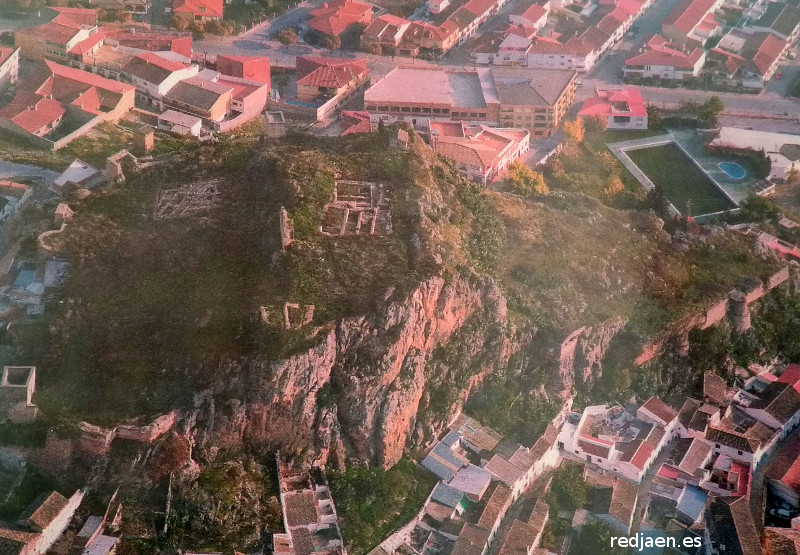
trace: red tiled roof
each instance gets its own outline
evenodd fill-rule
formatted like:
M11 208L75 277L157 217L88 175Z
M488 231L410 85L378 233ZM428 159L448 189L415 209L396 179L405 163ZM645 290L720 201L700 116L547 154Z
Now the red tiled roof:
M753 63L761 75L767 75L772 66L780 56L787 43L771 33L765 33L765 37L753 59Z
M497 0L469 0L464 6L465 9L477 17L483 15L493 8L497 2Z
M656 397L651 397L643 404L641 408L646 410L661 420L665 425L672 421L677 416L677 412L662 401ZM611 96L611 100L615 101L619 100L629 102L635 95L639 95L640 100L641 96L638 91L630 90L616 92ZM638 100L634 100L636 103Z
M96 87L100 89L115 92L121 94L136 89L133 85L123 83L102 77L98 75L77 69L64 66L51 61L44 61L54 76L58 76L81 83Z
M372 131L369 112L359 111L342 111L340 123L341 136L358 133L368 133Z
M800 364L789 364L781 376L777 380L778 382L792 385L800 393Z
M190 13L194 15L201 15L207 17L214 17L223 18L223 0L174 0L173 11L177 13Z
M766 473L767 478L782 482L796 491L800 492L800 436L795 436L782 447L772 463L769 467Z
M589 454L607 459L609 457L610 449L609 447L604 447L587 441L579 440L578 443L579 447L584 451Z
M527 7L523 5L513 13L516 15L520 16L533 23L537 22L543 17L548 14L548 10L541 5L536 3L535 3Z
M648 443L641 440L634 440L622 446L620 460L631 464L635 467L640 470L644 469L645 464L654 451L653 446Z
M297 78L297 84L324 87L333 87L337 88L345 85L354 79L362 77L369 72L364 61L360 60L336 58L327 58L312 56L297 58L296 62Z
M14 53L16 49L14 48L0 47L0 65L1 65Z
M83 25L95 26L97 22L97 10L93 9L50 6L51 7L46 8L57 13L56 19L60 16L64 16L77 23Z
M606 91L607 95L601 94L605 91L598 91L599 95L587 99L579 111L579 115L584 116L595 116L608 117L614 115L629 115L635 117L644 117L647 113L645 103L638 90L626 86L623 90L613 91Z
M657 50L652 50L630 58L625 62L626 66L633 66L654 65L667 66L680 69L693 69L702 54L702 50L698 48L688 55L678 51L669 49Z
M222 74L253 81L261 83L269 83L270 79L270 60L266 57L217 55L217 70Z
M65 108L57 100L47 99L44 98L35 103L32 108L24 111L12 118L13 122L30 133L34 134L46 126L50 125L58 120L66 113Z
M683 0L670 14L662 23L662 25L672 25L681 31L688 34L705 18L717 0Z
M364 21L369 22L371 17L372 9L370 5L352 0L335 0L330 3L325 3L322 7L311 11L310 14L313 18L307 23L310 27L324 34L332 36L337 36L344 32L350 25Z
M614 17L613 12L610 14L608 14L599 21L596 25L597 29L601 31L610 36L614 34L620 27L623 22Z
M104 41L105 37L105 33L102 31L98 31L98 32L81 41L71 48L68 52L72 54L77 54L82 56Z

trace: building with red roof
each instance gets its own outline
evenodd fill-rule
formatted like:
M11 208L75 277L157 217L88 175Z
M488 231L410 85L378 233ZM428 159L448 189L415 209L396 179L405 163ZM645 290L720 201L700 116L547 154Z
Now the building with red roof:
M0 90L2 90L8 85L16 83L18 79L19 69L20 48L0 47Z
M100 122L117 120L134 106L135 89L130 85L111 80L80 70L47 61L47 73L31 75L27 81L22 82L14 99L0 111L0 126L8 130L50 140L56 130L60 140L54 146L51 140L50 145L58 148L83 135ZM64 119L69 113L69 123ZM62 122L69 127L63 128Z
M471 180L485 185L501 176L513 162L529 150L530 140L530 132L525 129L514 129L492 128L481 125L468 127L464 122L429 121L429 133L431 146L435 152L452 161L462 174Z
M175 16L190 21L206 22L213 21L219 21L223 19L223 0L173 0L172 11Z
M715 61L715 73L725 76L736 84L751 88L761 88L774 74L781 60L790 48L791 43L778 37L770 32L748 32L738 29L733 29L721 39L718 46L712 49L709 58Z
M373 46L379 48L381 54L395 54L403 39L405 33L411 24L408 20L389 14L384 14L374 19L366 28L360 38L362 50L368 51Z
M701 46L709 37L709 33L713 31L711 24L714 12L722 5L723 0L683 0L662 22L662 34L669 40L683 44L690 42L699 42ZM702 24L703 29L698 34L697 30ZM711 21L707 16L712 16Z
M364 133L368 133L372 132L372 127L369 113L362 111L342 111L340 119L340 135L343 136L351 134Z
M323 98L344 97L365 83L370 71L363 60L342 58L327 58L315 56L301 56L296 59L297 97L302 102L313 102Z
M216 68L221 74L269 85L271 80L270 69L270 61L268 57L258 56L244 56L218 55L216 61L217 65Z
M684 80L697 77L705 62L706 54L702 48L696 48L688 54L664 44L664 39L656 35L661 41L652 41L648 42L652 49L627 59L623 70L626 77L636 76L646 78L651 78L677 80Z
M526 25L538 30L542 28L547 22L547 18L549 14L549 4L543 5L539 3L534 3L530 5L524 4L510 14L509 19L510 23L514 25Z
M188 58L192 57L192 36L190 32L177 31L164 29L157 30L136 28L110 28L102 28L107 37L106 42L144 51L173 51Z
M647 113L646 106L642 97L638 90L632 87L610 87L606 89L597 88L594 96L586 100L578 113L579 117L597 117L604 121L608 129L647 129Z
M51 7L44 9L44 15L51 18L46 22L33 27L17 30L14 35L15 43L21 50L22 57L32 60L39 60L47 58L65 61L69 58L68 52L80 42L97 32L96 18L96 10L92 9Z
M782 446L765 473L767 483L771 491L780 498L796 508L800 508L800 436L795 436Z
M155 53L145 52L136 55L121 67L121 71L125 78L137 88L140 97L151 101L158 101L180 81L197 75L199 68L191 63L183 63L165 58Z
M312 18L308 23L309 28L324 36L339 37L346 31L356 24L369 25L372 20L372 6L355 0L334 0L323 4L323 6L309 12Z

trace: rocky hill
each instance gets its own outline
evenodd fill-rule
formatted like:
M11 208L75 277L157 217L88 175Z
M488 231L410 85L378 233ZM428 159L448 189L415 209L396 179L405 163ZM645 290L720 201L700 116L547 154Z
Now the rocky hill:
M405 453L421 449L490 377L494 388L513 383L519 395L556 406L579 384L599 379L607 347L622 328L643 341L671 321L723 294L744 277L762 278L777 268L777 261L755 256L750 238L718 232L674 239L661 229L663 222L651 214L615 210L582 194L557 192L531 200L484 190L464 180L414 136L409 151L389 150L389 134L322 141L293 136L278 142L224 142L189 154L169 170L153 170L118 188L75 204L76 217L65 233L65 252L72 262L63 308L50 325L50 349L42 365L39 405L47 414L68 414L106 424L178 410L180 428L194 436L198 455L222 448L237 450L265 442L290 454L338 465L354 459L391 467ZM353 234L371 223L366 216L342 235L319 233L340 224L324 206L343 193L336 180L374 183L383 191L376 217L382 232Z

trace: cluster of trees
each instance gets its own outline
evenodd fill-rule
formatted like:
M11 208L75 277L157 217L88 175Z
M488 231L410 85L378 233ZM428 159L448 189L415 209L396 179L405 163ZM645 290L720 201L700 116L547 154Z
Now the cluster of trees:
M285 46L293 45L298 42L298 36L296 32L292 29L287 28L280 31L277 36L278 41Z
M697 121L702 125L709 128L717 126L718 117L724 109L724 104L718 96L714 95L705 102L701 104L693 101L685 101L681 102L677 111L680 117Z
M545 173L547 180L553 187L576 192L581 192L600 199L607 200L613 199L625 191L625 186L622 180L620 166L616 158L609 151L599 151L593 154L588 149L576 143L585 139L586 127L581 119L574 122L565 122L565 130L572 143L566 147L566 152L550 159L545 167Z
M534 171L528 166L517 160L509 168L507 175L507 180L514 192L523 196L529 197L537 195L545 195L549 193L549 189L542 174Z
M221 36L226 36L230 35L234 32L234 28L232 24L226 21L218 21L214 20L203 23L204 22L191 21L178 16L173 16L171 23L174 28L183 31L187 30L198 36L202 36L206 33Z
M120 10L108 10L100 8L97 13L97 16L100 21L111 22L130 22L132 18L131 14L128 12Z

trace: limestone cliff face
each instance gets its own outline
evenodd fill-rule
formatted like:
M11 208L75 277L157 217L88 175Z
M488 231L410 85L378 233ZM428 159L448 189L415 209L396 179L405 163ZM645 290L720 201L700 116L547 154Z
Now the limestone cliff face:
M448 417L482 376L508 361L515 348L507 336L505 299L491 278L472 282L460 277L433 277L421 283L412 293L398 302L392 302L377 315L343 320L327 331L321 331L313 348L286 359L275 361L251 360L230 361L222 367L214 388L196 395L193 409L184 412L181 426L194 437L198 447L235 447L252 442L270 442L273 446L323 462L334 454L339 461L352 457L388 466L398 461L407 447L417 447L445 424ZM487 337L489 342L487 362L472 368L468 374L434 355L456 335L466 358L487 351ZM441 386L454 378L457 372L461 390L453 399L441 400ZM469 336L462 332L466 321L481 316L480 325L471 326ZM426 410L434 405L445 410Z

